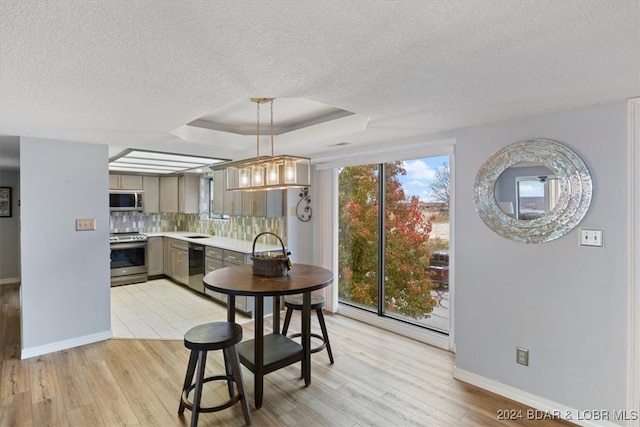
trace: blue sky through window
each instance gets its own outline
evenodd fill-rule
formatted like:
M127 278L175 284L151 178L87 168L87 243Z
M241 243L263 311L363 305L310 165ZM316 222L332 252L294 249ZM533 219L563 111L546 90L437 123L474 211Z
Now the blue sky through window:
M408 174L399 177L405 191L408 196L416 195L421 201L428 202L436 201L432 195L430 190L431 184L434 180L436 176L436 171L444 164L449 165L449 156L446 155L402 161Z

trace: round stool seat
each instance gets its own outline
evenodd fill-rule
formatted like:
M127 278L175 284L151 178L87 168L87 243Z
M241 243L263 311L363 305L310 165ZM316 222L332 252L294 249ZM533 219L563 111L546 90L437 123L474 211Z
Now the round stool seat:
M285 307L294 309L295 310L302 310L303 306L303 296L300 294L296 294L294 295L288 295L284 297L284 301ZM325 306L325 299L322 295L316 294L311 294L311 305L310 307L312 310L322 308Z
M184 336L184 346L192 350L201 351L220 350L234 345L240 342L243 336L242 332L242 328L239 324L227 322L210 322L212 323L201 324L194 327L187 331Z

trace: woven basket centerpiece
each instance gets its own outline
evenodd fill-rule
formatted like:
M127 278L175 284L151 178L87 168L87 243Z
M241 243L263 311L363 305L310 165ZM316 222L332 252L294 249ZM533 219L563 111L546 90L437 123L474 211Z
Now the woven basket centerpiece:
M254 238L251 259L253 263L252 266L252 273L255 275L271 277L286 276L291 266L291 264L288 256L291 252L286 252L284 244L281 238L277 234L270 232L264 232L259 234ZM256 242L259 237L266 234L274 235L280 242L282 249L282 255L257 255L255 251Z

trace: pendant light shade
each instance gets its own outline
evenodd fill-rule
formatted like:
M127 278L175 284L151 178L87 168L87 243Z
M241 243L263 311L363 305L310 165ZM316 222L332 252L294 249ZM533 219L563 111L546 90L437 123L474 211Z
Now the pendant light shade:
M212 170L224 169L226 173L226 189L236 191L254 191L306 187L310 186L310 158L287 155L273 156L273 141L274 137L273 126L273 98L252 98L251 100L257 104L257 120L256 157L212 166ZM260 156L259 152L260 126L260 104L270 102L271 108L271 156Z

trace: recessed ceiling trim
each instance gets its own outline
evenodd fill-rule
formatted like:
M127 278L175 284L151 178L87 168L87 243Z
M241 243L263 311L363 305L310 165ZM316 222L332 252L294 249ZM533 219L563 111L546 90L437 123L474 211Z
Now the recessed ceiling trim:
M337 110L321 116L311 117L305 119L289 125L284 125L274 126L273 135L281 135L301 129L313 126L327 122L354 115L354 113L344 110ZM210 130L232 133L240 135L256 135L257 130L255 125L251 126L245 125L243 126L225 123L216 122L200 118L188 123L187 126L197 127Z

